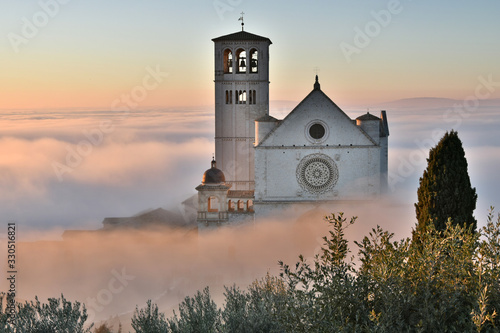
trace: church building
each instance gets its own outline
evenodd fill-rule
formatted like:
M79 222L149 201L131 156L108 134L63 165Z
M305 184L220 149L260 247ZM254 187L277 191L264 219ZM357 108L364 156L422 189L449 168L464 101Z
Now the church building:
M270 39L247 32L243 30L213 39L215 47L215 157L197 189L198 193L198 211L197 220L199 229L240 223L268 215L293 206L305 206L313 204L332 204L349 201L371 200L382 194L387 185L389 131L386 112L381 110L380 117L367 113L353 120L337 106L321 89L317 74L312 86L313 90L281 121L269 115L269 48L272 43Z

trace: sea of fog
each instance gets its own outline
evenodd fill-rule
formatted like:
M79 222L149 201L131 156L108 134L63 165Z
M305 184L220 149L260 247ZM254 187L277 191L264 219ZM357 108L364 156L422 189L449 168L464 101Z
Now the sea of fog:
M159 230L101 236L85 235L61 243L61 233L67 229L100 229L103 218L131 216L143 211L160 207L182 212L181 201L194 195L214 151L214 124L213 107L181 108L171 109L155 108L119 113L103 110L0 110L0 217L5 227L8 222L16 223L19 248L18 295L20 299L56 297L63 293L68 299L86 302L95 320L104 320L119 314L126 325L136 305L142 306L147 299L153 299L169 315L178 302L208 284L220 300L224 285L235 283L243 287L268 272L278 273L277 260L293 263L300 252L309 258L318 251L327 228L321 217L331 212L344 211L348 217L355 215L359 218L346 234L350 240L359 240L378 224L394 233L396 238L408 237L415 222L414 206L419 179L425 168L429 149L435 146L445 131L456 130L464 145L472 184L477 189L478 201L475 213L479 226L484 225L489 206L500 205L500 142L498 129L500 125L500 100L487 100L471 105L458 100L423 98L390 102L368 109L361 107L345 107L344 111L353 119L368 111L376 115L383 109L387 110L390 131L389 144L389 193L380 202L309 212L298 218L285 211L281 217L200 237L188 230ZM295 107L295 102L271 102L271 115L281 119ZM0 231L0 247L5 248L6 228Z

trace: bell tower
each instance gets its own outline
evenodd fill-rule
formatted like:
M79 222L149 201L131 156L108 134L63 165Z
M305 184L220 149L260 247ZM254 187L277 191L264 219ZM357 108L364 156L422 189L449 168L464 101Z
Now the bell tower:
M220 169L224 172L227 184L231 186L231 191L235 194L245 192L245 196L252 197L255 188L254 175L254 160L255 120L268 115L269 111L269 47L272 43L270 39L244 31L242 22L242 31L212 39L215 49L215 158Z

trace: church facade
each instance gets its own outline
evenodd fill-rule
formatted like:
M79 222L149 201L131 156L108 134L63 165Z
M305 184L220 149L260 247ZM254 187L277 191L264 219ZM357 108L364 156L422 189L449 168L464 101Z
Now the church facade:
M381 110L380 117L367 113L353 120L336 105L322 90L317 75L311 92L283 119L279 120L269 115L269 48L271 39L249 33L243 30L238 32L213 39L215 47L215 157L210 168L205 172L201 185L196 188L198 192L198 215L197 220L199 229L243 222L297 205L304 205L375 199L383 192L387 184L388 154L388 140L389 132L386 112Z

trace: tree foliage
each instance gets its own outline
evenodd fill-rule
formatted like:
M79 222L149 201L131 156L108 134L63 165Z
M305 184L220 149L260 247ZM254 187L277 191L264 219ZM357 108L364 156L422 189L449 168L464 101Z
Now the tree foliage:
M164 333L168 332L167 329L168 326L164 314L159 312L157 305L152 303L151 300L148 300L145 308L139 309L137 307L133 315L131 324L136 333Z
M296 265L281 264L281 277L267 276L251 285L246 291L234 287L226 288L226 301L222 310L217 332L497 332L500 324L497 314L500 309L500 215L496 223L491 212L487 225L478 232L474 232L472 228L447 221L444 230L437 230L432 223L424 231L419 246L413 246L410 238L394 242L392 233L377 227L359 242L355 242L359 250L358 259L361 264L358 269L349 255L349 245L344 235L345 229L356 220L347 220L342 214L329 216L326 220L331 226L330 236L325 237L321 253L310 262L300 255ZM181 314L177 321L184 321L185 328L192 319ZM213 311L211 303L204 303L209 305L208 311Z
M49 298L47 303L41 303L36 296L34 301L16 304L16 314L13 320L8 321L7 314L3 313L0 317L0 332L4 332L8 333L13 332L50 333L91 333L92 324L85 329L85 323L88 317L85 307L78 302L70 303L62 294L60 298Z
M282 332L278 319L279 314L283 312L287 297L287 288L281 279L267 274L263 279L255 281L249 286L247 291L242 291L238 288L234 286L230 288L226 287L225 298L225 306L222 312L222 327L221 332L235 332L240 333L263 332Z
M94 333L112 333L111 329L108 325L104 323L105 324L100 325L100 326L95 328Z
M456 224L466 224L476 230L476 221L472 213L476 207L477 196L475 188L472 188L468 172L468 166L461 140L459 139L457 131L446 132L435 148L430 149L427 168L420 179L420 185L418 189L418 202L415 206L418 223L416 231L414 235L417 236L424 231L431 222L436 230L443 231L449 218Z
M104 323L99 326L95 328L94 333L113 333L112 328L106 323ZM118 332L116 333L122 333L122 327L120 322Z
M325 243L321 250L321 254L317 255L312 263L307 262L303 256L299 256L299 260L293 268L280 262L282 270L281 276L288 285L289 295L287 310L279 319L286 332L350 332L359 331L364 323L362 313L366 311L360 295L364 286L357 284L353 263L348 258L349 251L348 242L343 234L347 227L355 222L356 217L351 218L348 223L341 212L338 216L334 215L325 218L332 228L329 232L330 237L325 236L323 239Z
M168 325L171 332L178 333L199 332L214 333L220 331L221 319L221 314L215 303L211 298L208 287L201 292L199 290L194 297L186 297L183 302L179 306L179 317L174 313L174 317L168 320Z

